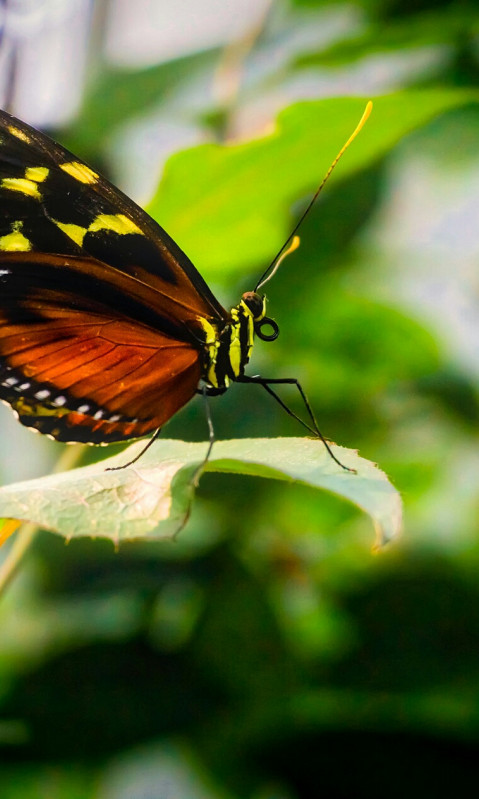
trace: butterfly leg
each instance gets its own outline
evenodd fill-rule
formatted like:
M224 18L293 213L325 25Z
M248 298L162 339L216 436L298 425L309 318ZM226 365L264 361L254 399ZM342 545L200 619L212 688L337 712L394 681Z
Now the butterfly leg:
M209 437L209 444L204 458L195 471L191 482L194 488L198 487L200 477L210 457L215 440L215 436L214 427L211 414L211 410L208 397L212 395L214 396L218 393L225 393L221 390L212 389L205 385L202 388L197 390L197 393L201 394L203 398L208 429Z
M209 433L209 445L204 459L195 472L192 482L196 488L200 475L209 459L215 439L214 429L211 414L210 407L208 401L208 396L213 396L224 393L225 389L216 389L205 385L201 389L197 389L196 393L200 394L204 397L206 414ZM107 467L106 471L114 471L129 467L136 463L159 437L162 428L158 428L140 452L131 460L121 466L111 467Z
M161 428L158 428L151 437L146 444L141 450L138 455L128 462L120 466L112 467L107 467L106 471L113 471L123 469L131 466L139 460L149 448L158 438L161 432Z
M237 382L250 383L254 383L262 386L278 403L290 416L296 420L313 435L321 440L331 458L346 471L356 473L356 470L350 468L344 465L334 454L328 442L319 429L314 413L307 397L299 381L295 378L274 378L270 379L259 376L249 377L251 376L243 375L237 378ZM299 392L309 417L311 424L307 423L298 416L295 412L291 410L271 386L272 385L294 385Z

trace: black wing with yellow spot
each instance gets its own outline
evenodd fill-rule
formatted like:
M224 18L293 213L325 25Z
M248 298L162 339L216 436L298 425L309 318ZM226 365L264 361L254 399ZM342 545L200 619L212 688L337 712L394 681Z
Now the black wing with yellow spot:
M164 230L133 202L84 163L44 135L7 114L0 111L0 398L10 404L22 423L60 440L102 444L142 436L160 427L193 396L202 373L202 346L197 330L198 319L208 319L220 328L229 317L192 264Z
M0 251L28 251L92 257L140 280L170 299L179 303L193 314L223 320L227 315L191 262L169 235L144 211L130 199L91 168L45 135L0 110Z

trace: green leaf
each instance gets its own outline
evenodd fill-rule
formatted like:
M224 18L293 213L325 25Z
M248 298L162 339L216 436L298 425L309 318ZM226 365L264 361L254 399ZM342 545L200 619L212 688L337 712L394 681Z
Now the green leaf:
M116 543L137 538L161 539L173 537L187 520L194 492L193 479L206 454L207 443L192 443L175 440L156 441L135 465L113 471L106 469L126 464L142 450L145 442L136 442L121 454L91 466L4 487L0 491L0 516L31 521L68 538L85 536L110 538ZM332 460L320 441L304 438L277 438L273 439L242 439L216 442L204 471L246 474L266 478L300 482L313 487L326 489L356 504L371 516L376 528L378 544L386 543L398 534L401 522L401 501L399 495L381 471L372 463L359 457L355 451L332 445L333 451L343 464L357 470L356 474L345 471Z
M148 209L185 251L202 273L226 281L231 273L245 270L245 264L271 260L289 232L288 208L295 199L313 191L359 120L365 107L366 99L343 97L292 105L280 114L274 131L259 139L235 145L206 144L177 154L168 161L159 188ZM479 92L471 90L442 88L423 90L409 90L374 99L374 108L367 125L344 156L331 179L337 182L370 165L390 151L402 137L452 108L479 101Z

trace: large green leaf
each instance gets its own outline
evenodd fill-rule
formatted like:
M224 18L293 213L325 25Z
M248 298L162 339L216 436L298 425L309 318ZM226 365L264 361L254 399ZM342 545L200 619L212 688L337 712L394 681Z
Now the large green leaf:
M246 264L271 259L289 231L288 208L293 200L313 190L360 118L366 103L366 99L341 97L319 101L298 103L284 110L279 116L274 131L259 139L235 145L206 144L175 155L169 160L156 195L147 209L168 231L188 254L203 273L222 279L235 270L244 270ZM374 99L373 113L365 128L345 155L331 179L338 181L368 166L391 150L402 137L452 108L479 100L477 90L439 89L405 91Z
M121 454L94 465L26 482L6 486L0 489L0 516L31 521L68 538L85 536L110 538L116 543L137 538L162 539L174 536L187 520L194 490L192 481L205 456L207 444L173 440L156 441L133 466L111 471L106 468L122 466L142 450L145 442L137 442ZM398 533L401 522L401 501L398 494L382 472L372 463L359 457L354 451L333 445L333 450L342 463L357 471L349 472L335 464L320 441L304 438L279 438L275 439L242 439L216 442L205 471L238 473L301 483L328 490L356 504L371 515L376 527L378 544L385 543Z

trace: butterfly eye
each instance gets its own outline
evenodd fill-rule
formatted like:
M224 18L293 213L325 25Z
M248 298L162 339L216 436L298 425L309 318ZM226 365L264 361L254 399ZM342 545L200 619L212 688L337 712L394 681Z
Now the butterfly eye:
M255 332L258 337L265 341L274 341L278 337L279 333L279 328L276 322L272 319L267 317L263 317L259 322L255 323ZM263 328L270 328L272 332L265 332Z
M253 315L254 320L258 319L264 315L265 305L265 301L263 297L255 292L249 291L251 292L246 292L242 295L242 299L247 306L250 310Z

